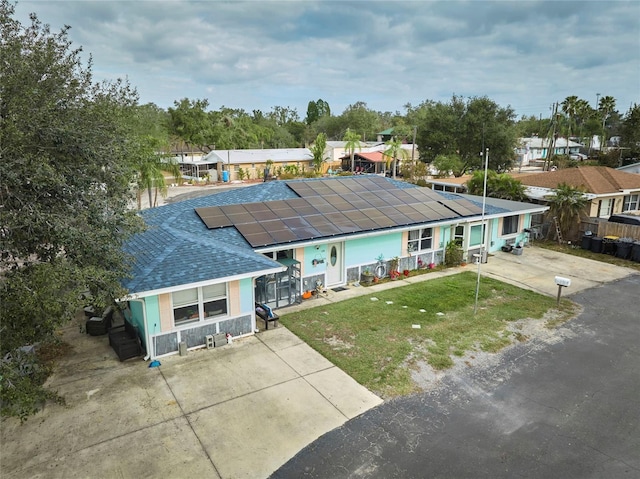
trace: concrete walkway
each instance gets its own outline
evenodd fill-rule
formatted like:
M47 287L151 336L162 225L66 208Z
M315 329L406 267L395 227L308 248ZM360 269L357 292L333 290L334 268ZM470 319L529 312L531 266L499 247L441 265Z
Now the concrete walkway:
M282 326L216 349L190 352L186 357L175 356L163 359L160 368L148 368L148 363L134 359L120 364L105 337L91 337L81 332L82 319L62 331L63 339L73 346L73 352L60 362L47 384L66 398L66 406L52 404L22 425L14 419L2 421L0 476L4 478L44 477L51 478L91 477L118 478L170 477L253 478L267 477L302 449L320 436L381 403L380 399L330 363ZM572 285L562 294L569 294L631 275L635 271L532 247L526 248L522 257L498 252L480 267L482 274L553 296L558 292L553 276L558 274L572 278ZM476 264L367 287L349 287L280 311L283 315L296 309L313 307L411 283L458 273L462 270L477 271Z

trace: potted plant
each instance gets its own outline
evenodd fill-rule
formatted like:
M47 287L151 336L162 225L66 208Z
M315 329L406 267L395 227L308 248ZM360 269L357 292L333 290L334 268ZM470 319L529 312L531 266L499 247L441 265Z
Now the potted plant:
M375 275L368 268L361 272L361 283L364 284L368 285L372 284Z

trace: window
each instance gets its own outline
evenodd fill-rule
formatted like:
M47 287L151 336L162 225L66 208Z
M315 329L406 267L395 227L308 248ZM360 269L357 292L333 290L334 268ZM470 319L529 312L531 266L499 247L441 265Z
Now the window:
M227 314L227 301L226 286L225 282L220 284L210 285L202 287L203 306L204 316L206 318Z
M172 293L172 297L175 325L178 325L199 320L198 295L197 287L190 289Z
M453 240L455 244L461 247L463 246L464 236L464 227L463 225L460 225L456 226L454 231Z
M613 210L614 200L610 199L599 200L598 206L597 217L604 218L608 217L612 214Z
M471 226L470 231L469 246L477 246L483 243L484 238L483 229L484 231L483 225L479 224L480 225L475 225Z
M200 288L193 288L172 293L172 297L174 322L176 326L198 321L202 318L206 319L227 314L228 310L227 303L227 290L226 283L204 286Z
M622 211L624 212L628 211L632 211L640 209L639 207L640 203L640 194L636 194L632 195L628 195L624 197L623 206Z
M515 215L514 216L504 217L502 227L502 235L508 235L517 233L518 230L519 216Z
M433 234L432 228L424 228L420 229L414 230L409 231L408 240L408 251L412 252L424 250L428 250L432 248L432 244Z

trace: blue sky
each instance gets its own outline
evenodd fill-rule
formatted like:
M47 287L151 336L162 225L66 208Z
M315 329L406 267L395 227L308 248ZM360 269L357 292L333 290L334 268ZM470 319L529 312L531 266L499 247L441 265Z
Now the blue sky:
M212 109L226 107L268 111L274 106L295 108L303 120L309 100L326 99L334 114L340 114L348 105L361 101L376 111L405 112L404 104L417 105L425 100L448 101L453 94L468 97L487 96L502 106L510 105L518 115L549 116L551 104L574 94L595 106L597 94L614 96L619 111L624 114L632 103L640 103L640 1L602 1L464 1L228 1L36 1L17 1L16 17L26 24L31 11L56 31L66 24L71 26L70 39L94 59L94 80L126 78L138 89L141 103L153 102L165 109L181 98L208 99Z

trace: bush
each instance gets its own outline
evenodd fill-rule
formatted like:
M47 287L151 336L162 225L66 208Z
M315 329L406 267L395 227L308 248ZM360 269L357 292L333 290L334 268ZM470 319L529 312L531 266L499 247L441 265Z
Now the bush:
M463 256L463 251L458 244L451 240L447 245L445 251L445 256L444 261L445 265L449 267L461 265Z
M0 362L0 411L2 416L18 417L23 422L30 416L39 411L47 400L52 400L59 403L65 402L56 392L44 389L43 385L50 373L50 365L36 353L18 349L4 357Z

